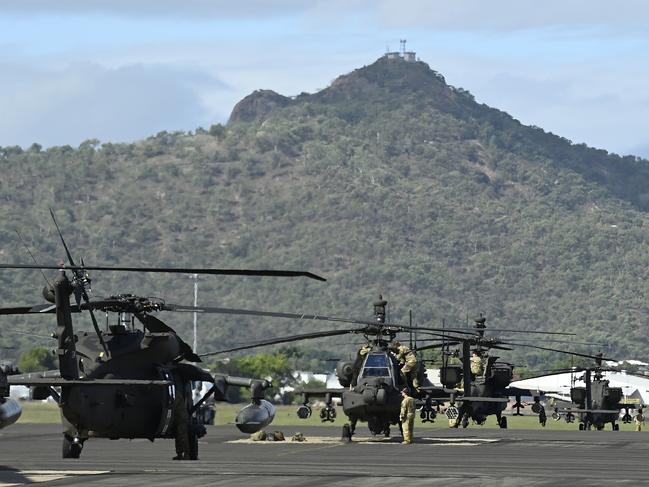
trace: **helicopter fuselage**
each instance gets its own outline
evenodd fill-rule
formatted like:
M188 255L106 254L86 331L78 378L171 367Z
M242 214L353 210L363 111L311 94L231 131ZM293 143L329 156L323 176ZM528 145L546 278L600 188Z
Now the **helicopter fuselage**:
M189 379L181 375L173 359L179 355L178 339L171 333L145 333L139 330L130 330L119 333L109 333L103 335L109 354L105 355L96 336L84 333L79 338L76 348L80 380L91 380L95 379L167 381L167 386L149 385L85 386L81 384L62 387L60 405L63 419L81 435L114 438L164 438L173 436L174 432L172 427L174 416L173 404L178 395L189 398L191 393ZM184 363L183 369L195 368L197 373L202 372L196 367Z
M344 413L349 417L352 422L361 421L367 421L372 433L378 434L382 432L388 424L397 424L399 420L400 407L402 398L400 392L404 385L398 366L395 360L386 350L368 353L351 389L342 392L342 404Z
M586 369L584 380L587 386L583 387L575 387L571 388L571 400L579 409L576 410L580 421L579 429L590 429L592 426L599 430L603 429L606 423L611 423L613 430L619 429L617 422L619 418L620 405L623 395L622 389L618 387L609 387L609 380L603 379L597 372L594 379L590 379L591 372Z

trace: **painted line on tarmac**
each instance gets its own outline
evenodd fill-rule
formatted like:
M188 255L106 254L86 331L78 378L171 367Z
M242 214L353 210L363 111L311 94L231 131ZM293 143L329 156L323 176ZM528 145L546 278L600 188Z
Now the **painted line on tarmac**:
M33 483L47 482L64 479L69 477L93 475L100 475L109 473L109 471L69 470L0 470L0 487L10 487Z

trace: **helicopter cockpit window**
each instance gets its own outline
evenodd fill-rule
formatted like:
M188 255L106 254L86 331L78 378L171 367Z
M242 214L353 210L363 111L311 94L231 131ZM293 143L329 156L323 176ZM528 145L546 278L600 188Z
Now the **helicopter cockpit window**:
M389 363L387 355L384 353L370 353L367 357L363 370L362 377L390 377Z

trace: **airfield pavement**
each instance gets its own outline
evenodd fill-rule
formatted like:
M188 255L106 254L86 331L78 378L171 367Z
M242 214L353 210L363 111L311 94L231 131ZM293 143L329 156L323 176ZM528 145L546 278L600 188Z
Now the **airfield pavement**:
M471 428L464 430L415 430L416 444L400 445L400 436L389 439L370 438L365 427L359 426L357 439L351 445L339 441L340 427L279 427L287 437L287 442L251 442L231 425L208 427L208 434L200 440L200 461L172 462L174 441L118 440L90 439L85 446L80 460L61 460L61 426L50 424L16 424L0 431L0 486L37 482L49 485L130 486L224 486L237 485L318 486L322 485L363 487L439 485L465 486L482 485L515 486L594 485L645 485L649 480L649 437L646 433L601 431L506 430ZM290 437L298 430L305 434L307 441L303 443L290 442Z

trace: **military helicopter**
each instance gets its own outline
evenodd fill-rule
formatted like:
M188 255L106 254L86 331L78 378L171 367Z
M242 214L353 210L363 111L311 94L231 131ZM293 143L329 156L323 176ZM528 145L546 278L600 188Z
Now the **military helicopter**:
M531 391L509 387L513 377L514 364L498 361L499 357L489 353L491 349L502 350L513 350L506 345L525 347L592 358L595 356L523 343L513 339L502 339L484 336L486 329L486 318L481 314L475 321L474 329L477 335L470 337L463 337L448 333L449 344L445 345L444 362L440 370L440 379L443 386L452 392L450 396L450 407L445 411L453 426L466 428L470 420L480 425L484 424L488 416L495 415L499 428L507 429L507 418L501 414L506 408L510 396L516 396L518 400L514 407L521 408L520 397L524 395L533 395ZM540 417L540 422L544 424L544 412L537 398L532 408ZM461 365L449 364L448 359L450 355L460 356ZM572 333L533 331L527 331L523 333L533 333L567 335L573 335ZM453 354L449 353L449 347L461 344L461 352ZM419 346L418 351L439 347L439 344ZM522 330L500 330L491 331L522 332ZM460 402L460 408L456 407L455 402Z
M20 417L22 413L22 408L19 402L9 397L5 397L0 393L0 429L10 425L17 421ZM0 391L6 388L8 389L8 385L6 382L6 374L19 373L13 363L0 361ZM8 348L6 347L0 347L0 348Z
M228 387L250 387L252 402L237 414L236 426L244 432L257 431L273 420L273 406L263 399L264 391L272 385L265 380L218 375L214 376L192 364L202 361L173 329L152 314L158 311L190 311L192 307L169 304L160 299L122 294L95 301L89 298L91 280L87 271L153 272L242 276L305 277L325 281L320 277L309 272L274 270L148 268L87 266L83 263L76 265L52 212L52 216L65 250L69 264L61 266L2 264L0 269L58 269L57 277L42 289L47 304L0 309L0 315L31 314L56 314L57 329L53 336L57 341L58 370L28 374L8 375L0 370L0 395L3 399L3 425L16 420L19 413L9 410L14 404L8 399L10 385L31 386L35 400L52 396L59 404L65 429L62 450L62 458L79 458L85 441L90 437L119 438L176 438L178 459L198 459L198 438L206 432L197 422L195 413L209 396L225 401ZM71 315L85 311L89 313L95 333L75 332ZM191 381L212 382L212 388L193 406ZM101 331L94 311L106 312L106 328ZM112 322L108 317L112 312L117 316ZM76 304L69 303L71 295L75 296Z
M263 312L251 312L257 315L342 322L365 325L361 327L338 330L328 330L277 338L202 354L201 357L271 345L318 338L354 334L363 335L367 343L358 352L355 360L341 361L337 364L336 371L340 384L345 389L308 389L301 391L304 397L304 402L297 412L299 418L305 419L311 416L312 412L309 402L312 397L324 397L326 407L321 410L320 417L323 422L335 420L337 414L332 400L337 397L341 399L344 412L351 421L343 427L343 438L350 440L355 431L358 421L366 422L372 434L390 436L390 426L398 424L402 397L400 392L403 388L411 386L401 372L395 356L389 349L390 344L399 332L413 331L434 334L442 329L406 326L386 323L386 310L387 302L381 298L374 305L374 321L330 317L317 315ZM428 421L433 421L436 413L429 400L423 406L422 418ZM423 381L429 392L422 394L424 398L434 392L443 393L434 389L429 381ZM419 363L415 373L423 379L423 364ZM245 310L230 310L234 312L250 313Z
M412 386L402 374L396 356L390 349L398 333L406 332L436 337L429 340L441 342L412 349L416 351L447 346L450 335L454 343L466 343L465 348L480 341L479 330L468 328L439 328L392 324L386 323L386 301L381 298L374 305L374 321L369 321L304 314L276 313L240 310L227 310L227 312L302 319L310 319L360 324L364 327L339 330L329 330L277 338L212 352L200 355L206 356L301 340L352 334L362 334L368 343L359 350L355 360L338 362L336 371L340 384L345 389L303 389L304 403L298 410L298 417L306 419L313 413L308 401L313 397L325 397L325 406L320 413L322 421L333 421L336 416L332 398L341 398L343 410L350 422L343 427L343 438L350 440L355 432L358 421L367 422L371 434L390 436L390 425L399 424L399 416L402 397L400 392L403 388ZM433 422L436 416L436 406L457 392L447 386L455 387L462 377L456 373L455 380L450 379L454 370L450 366L446 373L448 378L441 387L434 386L424 375L423 361L419 359L414 373L420 380L420 387L412 392L418 401L422 422ZM495 359L488 364L496 377L500 377L501 364L493 365ZM485 404L493 398L486 396L493 393L491 388L482 394ZM472 398L466 396L463 401L467 406ZM494 398L499 403L506 404L506 399ZM211 310L204 311L223 312L223 309ZM476 414L482 414L476 407ZM470 335L469 339L460 335Z
M602 353L596 354L594 367L575 367L561 371L553 371L557 373L571 372L571 380L570 397L573 405L562 409L555 407L552 415L555 420L559 420L563 417L567 423L575 422L575 414L579 417L578 427L580 431L594 429L603 430L606 424L610 423L613 431L619 431L618 423L620 410L624 408L628 417L623 419L630 423L630 416L627 411L631 408L635 408L635 404L627 404L622 402L623 392L621 387L611 387L608 380L604 378L603 372L611 369L602 368ZM578 381L583 381L584 386L575 386ZM574 374L583 373L579 378Z

